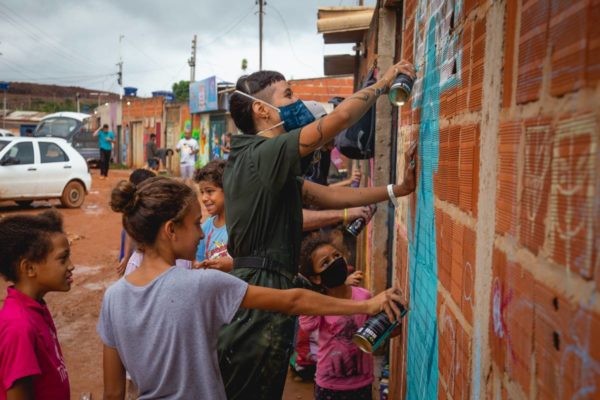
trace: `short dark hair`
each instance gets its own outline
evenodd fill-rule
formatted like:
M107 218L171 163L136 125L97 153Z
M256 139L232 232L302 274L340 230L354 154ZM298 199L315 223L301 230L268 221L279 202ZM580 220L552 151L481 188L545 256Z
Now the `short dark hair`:
M109 125L107 124L103 124L102 128L105 129L105 128L108 129L109 127Z
M224 170L226 163L224 160L213 160L208 163L202 168L196 171L194 175L194 181L197 183L204 181L211 182L217 185L218 187L223 188L223 176Z
M140 245L152 245L156 240L160 228L165 222L172 221L177 224L181 223L190 205L196 196L193 190L182 182L166 177L152 177L137 185L125 180L119 182L112 191L110 205L113 211L123 213L122 224L127 233Z
M131 173L129 177L129 181L135 185L138 185L147 179L151 178L156 176L156 175L153 171L146 169L142 168L138 168Z
M156 138L156 134L153 133L149 135L150 139L152 139Z
M257 96L257 94L276 82L284 81L285 77L281 73L274 71L259 71L249 75L245 75L239 78L236 84L236 90L257 97L261 98L266 101L271 99L272 93L266 96L263 94ZM254 124L252 106L253 100L247 97L234 92L230 98L230 112L236 126L245 134L256 134L256 129Z
M325 245L333 245L329 237L319 233L319 234L308 236L301 244L299 272L305 277L309 277L314 275L314 269L312 260L312 256L315 251L319 248Z
M36 215L18 215L7 217L0 219L0 255L0 273L5 279L16 283L19 279L18 270L20 262L24 259L34 262L40 262L45 260L48 255L52 250L52 245L50 235L56 233L64 233L62 216L56 210L49 210Z

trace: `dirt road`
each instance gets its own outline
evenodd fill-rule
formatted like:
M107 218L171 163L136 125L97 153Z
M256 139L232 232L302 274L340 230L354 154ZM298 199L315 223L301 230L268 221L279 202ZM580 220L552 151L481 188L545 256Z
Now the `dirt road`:
M72 251L72 259L75 265L73 287L69 293L50 293L45 297L56 323L59 338L69 373L71 387L72 399L79 399L82 393L91 392L94 399L102 399L102 344L95 329L98 318L103 293L117 278L115 271L116 263L119 253L121 224L120 215L111 211L108 202L111 188L120 180L128 177L129 171L111 170L108 181L99 180L97 170L93 170L93 180L92 189L81 209L74 210L59 208L64 217L66 230L71 241ZM0 202L0 215L11 215L17 213L35 213L53 206L59 207L58 200L49 202L35 202L32 208L24 209L11 202ZM285 400L312 399L312 383L297 383L289 378L284 396ZM0 286L0 304L5 299L7 283L2 282Z

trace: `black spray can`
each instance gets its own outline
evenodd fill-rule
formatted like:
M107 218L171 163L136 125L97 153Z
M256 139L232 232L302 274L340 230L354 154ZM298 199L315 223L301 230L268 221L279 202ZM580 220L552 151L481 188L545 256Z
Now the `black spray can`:
M388 96L391 104L398 107L404 105L410 96L412 90L413 84L413 79L409 76L405 74L399 74L394 81L390 88Z
M353 341L364 353L371 353L377 349L382 344L383 344L395 328L400 324L400 320L390 321L386 313L385 312L381 312L368 319L364 325L353 335ZM407 313L407 309L402 304L395 302L401 312L400 319Z
M351 234L356 237L359 235L367 224L367 221L363 218L359 218L350 223L346 228L347 232ZM375 213L377 209L377 205L371 205L372 209L372 215Z

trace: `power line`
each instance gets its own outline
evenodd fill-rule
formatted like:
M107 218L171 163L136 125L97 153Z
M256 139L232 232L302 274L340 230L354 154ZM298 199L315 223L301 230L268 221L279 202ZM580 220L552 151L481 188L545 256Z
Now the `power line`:
M254 6L252 6L249 11L245 14L239 19L229 28L221 34L217 36L212 39L207 43L198 45L197 48L203 48L208 47L216 42L220 39L228 34L234 29L242 23L248 16L252 14L254 10Z
M31 23L25 18L20 15L9 7L0 3L0 7L3 7L6 11L0 13L6 17L9 23L18 28L23 30L34 40L38 42L44 42L53 47L57 53L61 53L65 57L69 58L74 61L81 63L85 63L96 66L86 58L61 45L58 41L54 40L50 35ZM31 28L27 28L28 25Z
M140 48L136 46L133 42L126 37L125 36L125 41L132 47L141 54L158 66L162 66L159 62Z
M279 18L286 32L287 39L292 53L294 57L297 61L306 66L310 68L314 71L318 71L314 68L314 66L307 64L296 54L286 22L282 15L276 7L272 4L271 3L271 8L275 11ZM316 72L320 74L320 71Z

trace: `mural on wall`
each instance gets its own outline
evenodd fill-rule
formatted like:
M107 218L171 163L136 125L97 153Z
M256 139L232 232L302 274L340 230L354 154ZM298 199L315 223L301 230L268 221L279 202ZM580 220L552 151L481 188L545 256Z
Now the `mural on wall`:
M210 158L210 119L209 114L201 114L200 117L199 138L198 140L200 149L199 153L198 162L199 167L203 166L209 162Z
M410 300L411 308L408 325L407 383L406 398L411 399L438 399L438 350L437 285L438 287L433 178L438 166L440 97L444 90L459 84L460 52L457 48L460 34L454 29L454 21L460 10L460 1L434 1L422 0L417 7L414 29L414 61L418 75L414 85L412 107L420 109L419 148L420 174L418 178L416 213L409 218L409 239L409 259Z

